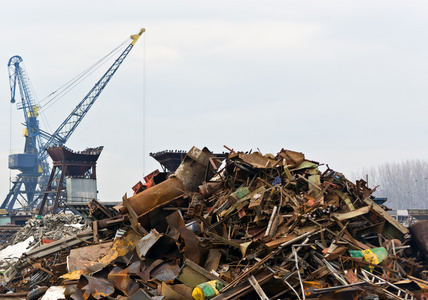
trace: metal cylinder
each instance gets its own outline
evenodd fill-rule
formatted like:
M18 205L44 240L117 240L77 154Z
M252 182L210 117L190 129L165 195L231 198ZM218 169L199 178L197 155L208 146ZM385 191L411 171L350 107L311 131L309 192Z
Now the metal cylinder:
M204 183L204 184L199 186L199 192L205 199L210 197L215 192L221 188L222 186L222 182L207 182L209 183Z
M170 178L156 185L137 194L133 196L128 199L130 205L137 215L139 216L159 205L175 198L183 194L185 190L183 183L178 178L174 177L170 177ZM122 213L125 211L121 211Z
M424 221L419 221L409 227L409 230L412 236L412 237L416 242L422 255L423 255L426 260L428 260L428 220L422 220Z

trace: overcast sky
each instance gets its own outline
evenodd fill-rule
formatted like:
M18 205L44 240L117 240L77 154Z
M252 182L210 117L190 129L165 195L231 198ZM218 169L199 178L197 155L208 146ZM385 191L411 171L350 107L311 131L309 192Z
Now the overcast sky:
M130 35L145 27L146 31L66 145L76 151L103 145L104 149L97 166L99 197L102 201L120 201L126 191L129 195L133 185L160 165L148 153L169 149L189 150L193 146L206 147L215 152L224 152L223 145L244 151L260 149L264 153L276 153L283 148L303 152L308 159L319 161L346 175L361 169L386 162L428 158L427 120L428 100L428 1L214 1L79 1L24 1L1 1L0 6L0 123L0 202L5 198L9 188L8 154L12 151L23 151L24 140L21 136L23 113L10 103L7 63L10 57L18 54L22 57L37 98L41 100L112 50ZM48 125L41 121L40 126L50 132L54 131L102 74L93 78L44 112ZM109 66L110 62L102 67L104 72Z

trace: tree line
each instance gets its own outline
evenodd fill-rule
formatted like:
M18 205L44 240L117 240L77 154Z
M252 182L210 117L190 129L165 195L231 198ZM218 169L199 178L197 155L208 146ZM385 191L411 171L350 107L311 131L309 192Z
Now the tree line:
M428 209L428 161L420 160L406 160L408 161L387 163L362 170L350 175L354 180L363 178L368 180L368 184L370 188L378 186L376 190L373 194L377 197L387 197L388 199L385 205L392 209Z

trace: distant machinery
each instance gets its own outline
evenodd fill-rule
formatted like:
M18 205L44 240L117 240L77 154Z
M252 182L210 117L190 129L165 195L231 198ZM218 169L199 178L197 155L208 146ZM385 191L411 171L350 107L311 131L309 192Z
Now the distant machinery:
M186 156L187 155L187 151L181 150L163 150L165 151L161 151L154 153L153 153L148 154L160 163L163 170L163 172L169 172L174 173L181 163ZM224 153L213 153L216 157L222 160L226 157Z
M63 146L48 148L46 150L53 162L53 166L39 209L39 215L43 215L45 210L45 205L49 195L54 196L54 201L51 209L47 208L46 211L55 214L60 210L65 210L68 202L73 203L73 202L88 203L93 199L97 199L96 170L96 163L102 151L103 147L91 148L79 152L75 152Z
M18 86L20 91L21 101L17 103L17 109L22 109L24 113L25 125L23 132L25 139L24 153L14 154L9 155L9 169L21 171L12 182L12 187L2 204L0 208L11 212L17 200L22 205L34 208L39 204L44 193L50 174L50 167L47 159L48 157L47 148L56 147L64 145L70 137L94 103L112 77L129 53L145 29L141 29L137 35L131 35L131 42L83 99L57 129L52 135L41 129L37 118L39 114L40 107L36 105L35 99L31 91L31 85L27 75L21 64L23 60L20 56L14 56L10 59L8 64L11 95L11 103L15 103L16 86ZM53 203L53 198L49 200Z

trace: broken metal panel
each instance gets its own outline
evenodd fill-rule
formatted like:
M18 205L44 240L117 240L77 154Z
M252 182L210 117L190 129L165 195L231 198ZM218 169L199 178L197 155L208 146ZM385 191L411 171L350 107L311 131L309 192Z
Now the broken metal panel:
M297 166L301 164L305 159L305 155L302 153L289 150L282 149L278 154L278 158L279 157L285 160L285 164L284 162L283 165L289 167L287 168L292 168Z
M83 274L87 274L87 272L81 269L77 269L77 270L72 271L68 273L66 273L59 277L62 279L71 281L76 280L78 280L81 276Z
M210 249L208 253L208 256L204 266L204 268L210 272L212 270L216 271L218 269L220 262L220 260L222 255L220 249Z
M206 147L202 150L195 147L192 147L187 154L177 169L174 174L183 184L186 191L192 192L196 192L199 190L199 186L205 181L212 177L214 173L213 167L211 166L210 159L214 159L215 157Z
M141 269L141 271L136 274L142 279L147 282L148 281L151 279L151 271L157 267L158 266L164 263L165 262L161 259L158 259L154 261L150 261L144 260L144 265Z
M121 291L127 296L133 295L140 287L138 283L135 280L131 279L130 274L129 268L124 269L118 268L120 267L115 266L110 272L108 275L108 282L112 284L112 286Z
M185 226L185 223L182 215L180 210L177 210L165 218L168 224L171 228L175 228L177 229L183 226Z
M143 258L154 244L163 236L163 234L159 234L154 228L151 232L139 240L136 247L137 252L140 258Z
M175 210L179 208L187 207L189 204L189 200L186 195L182 195L161 204L155 207L149 211L139 216L138 215L138 220L141 225L145 228L149 230L153 228L157 229L160 232L165 232L169 225L165 222L165 218L169 215ZM170 207L173 210L169 210Z
M164 297L165 300L185 300L192 299L192 289L183 284L180 284L170 285L164 282L162 282L161 293Z
M208 249L202 247L197 236L190 230L185 227L180 227L179 230L178 230L181 236L184 240L184 254L185 258L192 261L197 264L202 264L204 257L208 250Z
M237 156L238 158L254 167L255 168L271 168L275 166L276 162L276 161L268 157L262 156L259 152L255 152L250 154L239 153Z
M385 220L381 222L376 224L364 226L362 227L358 227L352 230L353 236L357 239L364 235L375 234L380 235L378 234L382 234L384 231Z
M168 236L172 237L173 239L178 240L179 236L178 228L186 226L182 215L180 210L176 210L176 211L172 213L165 218L170 229Z
M69 272L79 269L85 270L89 267L99 263L99 259L105 256L112 244L112 242L107 242L109 243L105 243L72 249L69 256L68 261L68 268Z
M177 261L172 261L174 262L165 262L157 266L151 271L150 275L155 278L163 282L168 283L173 283L175 279L178 275L180 271L180 268Z
M313 162L307 161L303 161L302 163L295 168L289 171L297 171L307 169L316 169L318 166L319 165Z
M142 289L139 289L138 291L134 293L131 297L128 297L128 300L152 300L154 299L153 295L150 295L149 293ZM159 299L160 300L163 298Z
M180 272L177 279L189 287L193 288L202 283L213 280L220 280L224 284L226 283L219 278L198 265L193 262L189 260L186 260L181 268Z
M96 299L101 299L109 296L113 294L115 290L108 280L87 275L81 275L77 287L83 291L83 299L89 299L91 295Z
M98 261L101 263L108 263L120 256L122 256L133 250L136 246L141 237L140 235L131 230L130 230L123 236L115 240L109 250L107 254Z
M351 199L348 195L348 194L338 190L334 190L335 193L345 202L349 209L351 211L355 210L355 208L351 200Z
M89 209L89 213L92 218L96 220L99 220L111 218L117 215L117 211L112 208L111 205L107 206L106 207L106 203L102 203L96 200L97 199L92 199L88 204Z
M366 204L372 207L372 211L376 213L379 216L387 221L387 223L391 225L396 232L391 231L387 232L385 228L385 233L387 234L389 238L397 238L395 237L401 238L401 237L409 232L407 228L406 228L391 216L377 204L372 200L369 198L363 199Z

